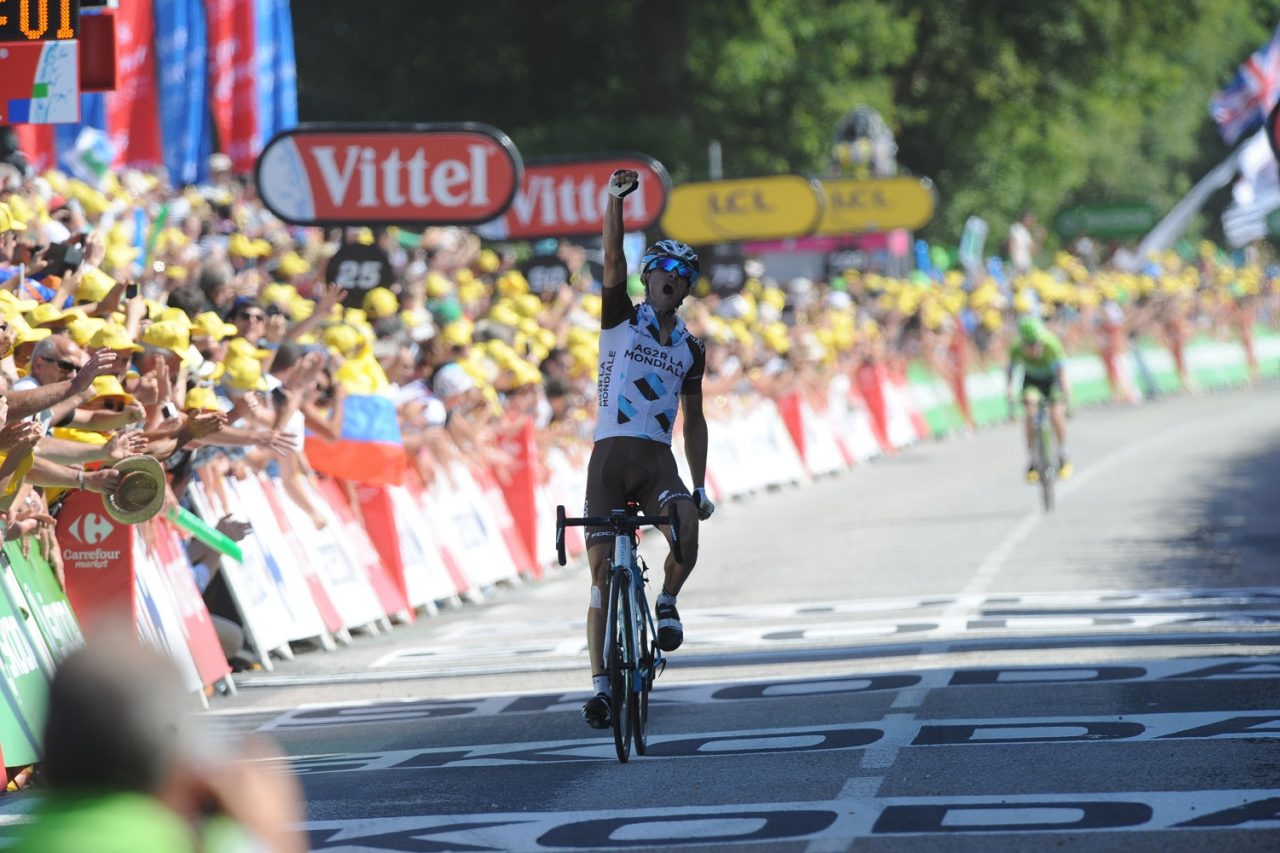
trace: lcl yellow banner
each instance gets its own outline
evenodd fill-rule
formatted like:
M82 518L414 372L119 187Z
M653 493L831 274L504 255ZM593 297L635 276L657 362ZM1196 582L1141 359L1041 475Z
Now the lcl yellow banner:
M881 179L825 179L820 183L827 200L824 213L816 232L820 235L837 235L886 231L894 229L918 229L930 221L936 208L932 183L928 179L901 176Z
M673 189L661 220L661 228L670 237L695 246L736 241L782 239L810 234L821 219L823 208L822 194L816 183L805 177L787 175L736 180L682 184Z

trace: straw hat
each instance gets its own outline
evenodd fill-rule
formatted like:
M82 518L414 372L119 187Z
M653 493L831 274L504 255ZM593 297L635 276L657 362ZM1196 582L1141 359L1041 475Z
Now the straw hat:
M159 461L152 456L140 455L121 460L111 467L121 472L121 479L114 493L104 496L104 506L110 517L123 524L136 524L151 518L158 513L165 499L166 483L164 471Z

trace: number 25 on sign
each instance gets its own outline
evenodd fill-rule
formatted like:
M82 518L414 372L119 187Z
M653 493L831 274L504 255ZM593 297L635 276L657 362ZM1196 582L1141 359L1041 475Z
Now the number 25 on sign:
M0 41L17 40L19 34L29 40L40 40L45 38L50 26L50 6L56 4L59 12L58 26L54 34L55 39L73 39L77 35L74 28L73 5L78 12L79 0L0 0Z

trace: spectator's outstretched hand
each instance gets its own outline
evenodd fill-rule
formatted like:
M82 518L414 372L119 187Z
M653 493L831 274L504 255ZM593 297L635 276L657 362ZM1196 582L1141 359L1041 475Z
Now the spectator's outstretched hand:
M190 436L191 440L198 440L221 430L227 424L227 415L222 412L200 412L190 417L185 424L185 428Z
M120 471L110 468L103 468L99 470L85 473L84 478L85 491L104 494L113 492L118 486L122 476Z
M36 421L18 421L11 423L7 423L0 431L0 452L20 457L30 452L42 436L42 430L40 424Z
M100 349L93 353L79 370L72 380L72 388L74 393L79 393L87 389L98 376L113 373L120 367L120 356L114 351L107 349Z
M144 453L148 445L148 439L139 431L127 431L125 432L118 432L110 438L104 447L105 456L111 461L115 462Z

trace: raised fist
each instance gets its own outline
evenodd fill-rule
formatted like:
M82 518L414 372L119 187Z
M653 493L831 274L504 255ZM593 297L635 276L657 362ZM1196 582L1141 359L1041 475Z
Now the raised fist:
M611 177L608 188L609 192L614 196L621 199L628 195L638 187L639 181L638 173L633 170L622 169L614 172Z

